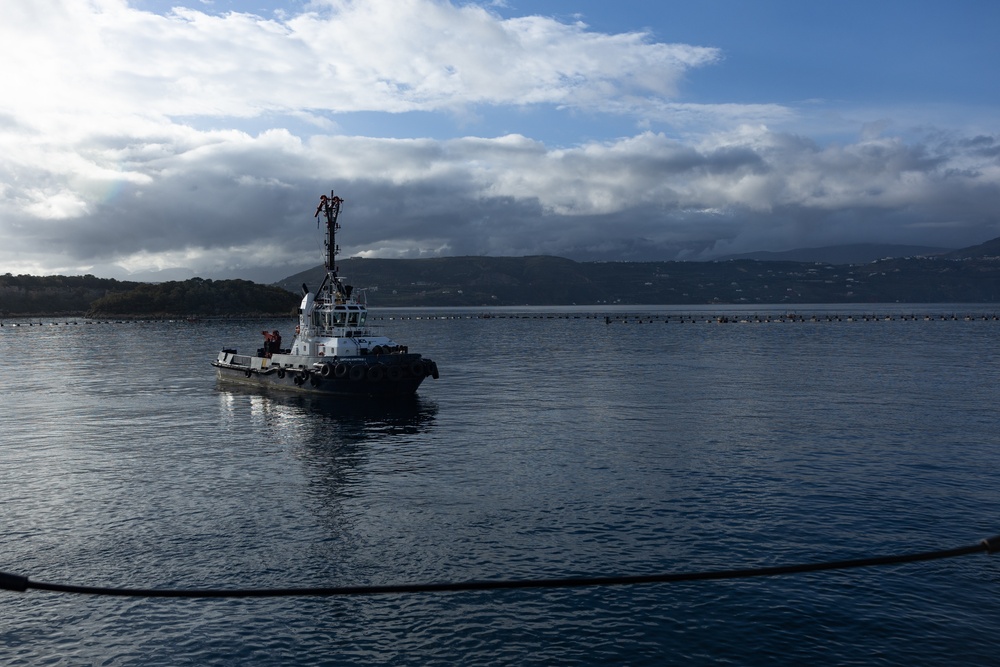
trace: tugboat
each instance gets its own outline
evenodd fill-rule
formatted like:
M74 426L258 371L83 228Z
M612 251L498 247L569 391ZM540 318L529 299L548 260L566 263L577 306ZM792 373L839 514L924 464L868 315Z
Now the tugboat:
M279 331L264 332L264 346L253 355L240 355L236 349L223 349L213 363L220 381L317 394L360 396L397 396L412 395L426 377L439 378L437 364L382 335L376 335L367 325L367 304L363 289L356 291L341 279L335 262L339 249L336 243L336 233L340 228L338 218L343 200L331 191L330 196L322 195L314 217L324 216L326 226L324 263L327 275L315 295L304 283L295 336L290 348L282 348Z

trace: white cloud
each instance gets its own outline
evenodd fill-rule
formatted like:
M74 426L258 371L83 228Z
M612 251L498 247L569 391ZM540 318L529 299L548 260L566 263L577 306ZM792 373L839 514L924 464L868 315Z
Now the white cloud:
M15 11L5 13L0 54L7 65L2 74L5 90L16 92L3 107L33 116L40 125L60 124L68 113L85 125L120 116L256 116L265 112L438 111L479 104L551 104L600 109L629 97L670 97L684 71L717 61L717 49L656 43L643 33L607 35L539 16L505 20L476 5L459 6L431 0L333 1L283 22L238 12L217 16L179 7L166 17L129 8L123 0L42 1L15 4Z

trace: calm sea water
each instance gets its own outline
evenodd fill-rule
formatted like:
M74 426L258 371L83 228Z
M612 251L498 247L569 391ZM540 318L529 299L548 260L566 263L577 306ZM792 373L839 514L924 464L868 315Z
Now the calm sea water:
M669 313L749 315L737 309L499 310L485 320L468 311L380 311L387 334L438 361L442 379L426 381L414 402L327 405L312 399L218 386L209 363L223 346L258 348L263 328L292 334L289 321L52 324L0 328L0 458L0 570L47 582L101 586L203 588L327 586L684 572L814 562L965 546L1000 532L1000 429L998 425L1000 320L886 320L887 313L993 313L989 306L798 307L799 314L878 313L872 320L709 324L665 319ZM979 554L920 564L736 581L599 588L354 597L235 600L130 599L0 591L0 662L6 665L572 665L576 664L891 665L995 664L1000 653L1000 559Z

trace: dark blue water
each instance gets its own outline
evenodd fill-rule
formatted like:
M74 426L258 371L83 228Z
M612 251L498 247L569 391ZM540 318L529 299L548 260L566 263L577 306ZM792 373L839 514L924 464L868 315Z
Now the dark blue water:
M414 402L329 405L309 399L218 386L209 363L223 345L255 350L263 328L292 332L290 322L51 324L0 328L0 462L0 569L39 581L100 586L206 588L330 586L682 572L814 562L965 546L1000 532L999 320L981 319L715 323L666 321L667 309L607 325L588 311L526 309L481 320L465 311L381 311L387 334L438 361L442 378L425 382ZM0 592L0 662L7 665L733 664L994 665L1000 652L1000 559L979 554L920 564L736 581L599 588L328 598L169 600L88 597L42 592ZM867 307L868 313L987 313L983 307Z

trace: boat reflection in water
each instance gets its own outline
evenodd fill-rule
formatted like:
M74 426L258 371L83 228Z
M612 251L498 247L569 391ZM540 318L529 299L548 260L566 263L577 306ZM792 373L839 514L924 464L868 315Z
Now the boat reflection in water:
M218 387L224 419L229 421L231 428L256 434L267 442L295 447L320 445L326 447L342 441L349 442L374 441L390 438L411 436L426 432L433 425L438 409L436 403L416 395L398 396L374 401L365 397L342 397L334 402L323 396L308 394L297 394L260 387L249 387L219 383Z
M305 477L326 503L340 501L353 495L360 484L368 484L385 476L392 477L400 472L400 467L422 460L420 439L434 426L438 409L435 403L417 396L400 397L375 403L362 397L331 402L327 397L230 385L222 382L219 386L220 405L225 428L248 457L260 457L261 471L270 470L272 457L297 459L305 464Z

